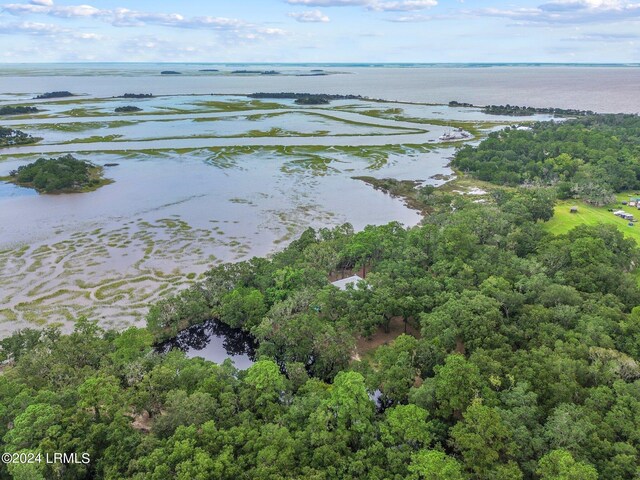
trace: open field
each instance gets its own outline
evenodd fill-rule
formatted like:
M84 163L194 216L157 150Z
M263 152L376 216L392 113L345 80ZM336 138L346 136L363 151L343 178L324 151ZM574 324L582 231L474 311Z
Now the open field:
M553 234L563 234L580 225L587 225L608 224L616 226L626 237L634 239L640 246L640 225L636 224L634 227L627 226L629 222L614 215L607 209L622 210L631 213L638 217L640 213L636 208L620 205L620 201L629 199L629 193L617 195L618 203L603 207L594 207L579 201L573 200L565 200L557 202L553 218L545 224L546 228ZM570 209L573 205L578 207L578 213L570 213Z

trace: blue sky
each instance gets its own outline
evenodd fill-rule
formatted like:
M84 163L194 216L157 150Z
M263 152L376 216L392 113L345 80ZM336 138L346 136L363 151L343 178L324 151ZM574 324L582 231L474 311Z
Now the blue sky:
M207 1L126 0L14 0L0 4L0 62L108 61L275 62L584 62L589 63L640 62L640 5L639 0L543 0L514 3L498 0L214 0Z

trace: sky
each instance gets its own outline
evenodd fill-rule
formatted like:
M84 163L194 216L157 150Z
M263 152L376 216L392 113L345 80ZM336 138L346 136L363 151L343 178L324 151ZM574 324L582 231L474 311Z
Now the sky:
M257 62L380 63L533 62L582 63L640 63L640 0L534 0L515 3L499 0L199 0L180 1L158 0L15 0L11 3L0 3L0 63L32 62Z

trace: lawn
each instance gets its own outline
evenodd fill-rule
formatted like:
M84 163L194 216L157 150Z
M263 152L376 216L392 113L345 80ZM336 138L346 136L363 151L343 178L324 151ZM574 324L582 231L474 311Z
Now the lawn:
M626 193L617 195L617 203L603 207L593 207L576 200L572 200L558 201L555 208L554 217L546 223L547 230L554 234L563 234L575 227L583 224L590 225L594 225L602 223L615 225L627 238L633 238L640 246L640 222L632 227L628 226L629 222L616 216L607 209L622 210L634 214L636 219L640 218L640 211L633 207L625 206L621 205L620 201L628 201L633 194ZM570 213L570 209L573 205L579 208L577 213Z

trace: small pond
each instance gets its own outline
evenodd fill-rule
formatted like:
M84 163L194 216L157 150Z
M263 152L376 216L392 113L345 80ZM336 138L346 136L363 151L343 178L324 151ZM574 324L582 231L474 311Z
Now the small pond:
M257 343L253 337L239 328L233 328L217 320L212 319L201 324L192 326L182 331L174 338L164 342L156 348L159 353L166 353L173 349L179 349L185 352L188 358L199 357L220 364L227 358L231 360L238 369L248 369L254 362Z

